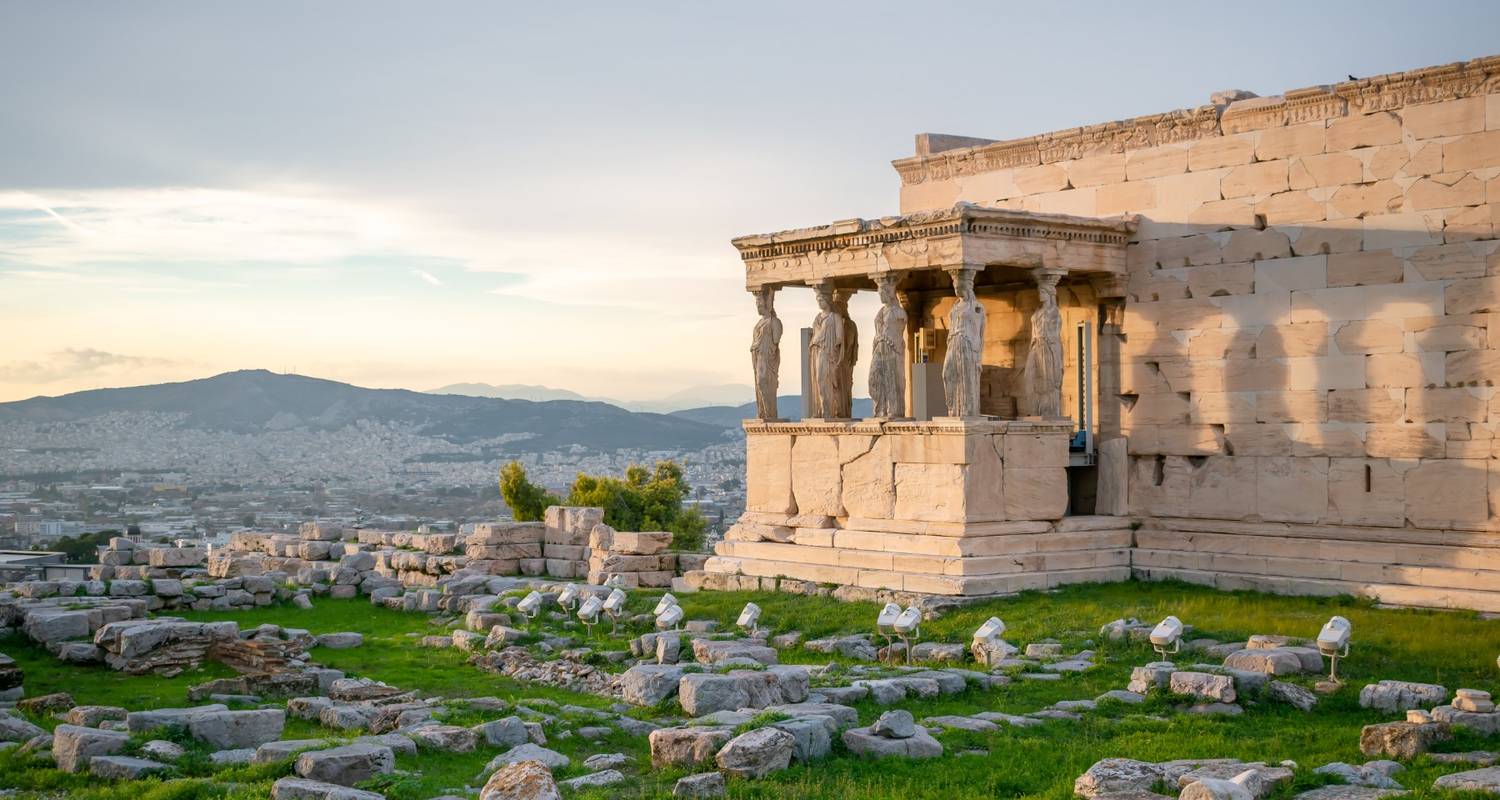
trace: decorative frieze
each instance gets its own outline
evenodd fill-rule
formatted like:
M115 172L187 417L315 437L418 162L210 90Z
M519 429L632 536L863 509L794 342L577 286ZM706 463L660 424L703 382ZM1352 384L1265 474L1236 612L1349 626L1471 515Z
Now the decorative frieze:
M1336 84L1291 90L1278 97L1253 98L1223 106L1209 105L1054 132L1026 138L895 160L891 162L906 186L1012 168L1067 161L1103 153L1116 153L1243 132L1403 108L1408 106L1500 92L1500 55L1475 60L1384 75Z

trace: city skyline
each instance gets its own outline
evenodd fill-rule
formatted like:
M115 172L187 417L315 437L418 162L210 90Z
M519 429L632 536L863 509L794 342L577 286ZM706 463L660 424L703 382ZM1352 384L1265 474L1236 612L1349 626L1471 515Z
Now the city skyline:
M538 384L629 401L655 399L694 386L749 383L748 336L755 314L730 237L824 220L895 213L897 176L885 163L911 153L911 135L928 131L1003 139L1202 104L1214 90L1238 88L1265 93L1483 55L1500 10L1482 3L1446 3L1440 12L1391 4L1292 6L1306 30L1340 30L1316 49L1292 50L1265 64L1263 46L1284 24L1270 3L1226 36L1223 21L1190 9L973 9L942 38L913 36L908 6L703 8L581 6L568 15L467 5L442 18L397 6L323 4L306 9L84 5L7 7L0 11L0 61L17 79L0 88L0 114L10 153L0 164L0 402L94 388L184 380L247 367L291 371L363 385L423 390L458 382ZM785 325L782 394L798 390L795 330L814 316L810 293L787 291L776 304ZM965 63L1012 63L1013 80L975 82L961 77ZM1126 48L1068 48L1058 30L1074 41L1096 41L1107 32ZM855 322L867 326L876 302L864 292L851 305ZM902 113L880 111L899 95Z

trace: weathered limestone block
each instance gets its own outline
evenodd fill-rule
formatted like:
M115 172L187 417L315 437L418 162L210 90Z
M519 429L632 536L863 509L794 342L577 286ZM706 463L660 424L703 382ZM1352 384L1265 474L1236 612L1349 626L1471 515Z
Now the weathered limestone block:
M1373 684L1369 684L1362 688L1359 699L1361 707L1372 708L1388 712L1397 712L1438 705L1448 698L1448 690L1443 686L1405 681L1383 680Z
M388 774L393 771L395 762L394 753L390 747L364 743L354 743L329 749L305 752L296 759L295 766L296 774L303 778L346 786L352 786L377 775Z
M1443 528L1481 523L1489 519L1487 462L1475 459L1424 459L1420 464L1405 474L1406 517L1415 525L1422 527Z
M677 665L657 664L643 664L634 666L622 673L618 681L624 702L638 706L655 706L678 691L679 682L683 675L683 668Z
M494 772L482 788L479 796L479 800L561 800L562 795L550 769L543 762L527 760L508 764Z
M894 511L895 487L895 465L892 459L889 436L882 436L874 439L869 449L844 463L841 478L841 504L850 516L875 519L890 519Z
M629 532L619 531L612 534L612 544L608 549L613 553L629 555L651 556L662 552L670 547L673 535L669 532Z
M95 729L66 724L60 724L54 729L52 751L59 769L65 772L76 773L87 767L91 759L96 756L114 755L123 751L130 737L124 732Z
M842 516L844 512L841 500L841 476L838 439L833 435L811 434L795 436L791 450L791 482L797 510L804 514L821 514L829 516Z
M1230 676L1188 671L1177 671L1170 674L1168 690L1174 694L1188 695L1211 702L1232 703L1237 698L1233 680Z
M772 772L786 769L790 764L795 747L795 739L790 733L771 726L750 730L730 740L716 754L715 760L721 771L730 776L753 779L761 778Z
M701 716L718 711L746 708L763 708L770 705L802 702L807 698L809 679L806 667L770 667L762 671L735 670L724 674L695 673L683 675L679 682L678 695L683 711L692 716Z
M1446 724L1434 722L1418 723L1400 721L1366 726L1361 731L1360 748L1362 753L1371 757L1386 757L1401 760L1410 760L1428 751L1435 742L1450 740L1451 734Z
M895 498L894 513L896 518L940 522L956 522L964 520L964 485L962 464L896 463L894 469Z
M732 729L720 727L679 727L653 730L648 736L652 766L658 768L677 766L688 767L708 761L714 757L718 751L733 736Z
M1261 517L1266 520L1296 522L1316 522L1328 512L1328 458L1262 458L1258 460L1256 485L1257 505Z
M779 434L751 434L746 436L747 482L747 510L768 513L793 514L798 511L792 490L792 436Z

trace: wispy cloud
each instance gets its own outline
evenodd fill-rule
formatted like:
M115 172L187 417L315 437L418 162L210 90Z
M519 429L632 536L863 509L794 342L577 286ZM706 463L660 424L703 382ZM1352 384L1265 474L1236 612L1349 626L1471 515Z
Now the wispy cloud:
M134 369L157 368L182 363L172 359L126 355L89 348L70 348L52 352L44 361L15 361L0 365L0 383L51 383L83 377L101 377L113 374L122 374Z
M168 188L0 192L0 277L57 282L106 282L137 291L183 292L222 284L226 277L252 265L256 280L274 276L297 280L339 271L343 265L362 260L390 265L392 275L407 273L434 287L454 286L452 276L427 266L436 262L479 276L492 276L494 293L561 306L625 309L675 317L696 316L707 305L733 296L734 270L704 269L716 259L733 264L727 251L697 252L679 243L670 246L606 233L584 238L557 233L464 228L415 208L381 205L324 187L299 184L246 189Z

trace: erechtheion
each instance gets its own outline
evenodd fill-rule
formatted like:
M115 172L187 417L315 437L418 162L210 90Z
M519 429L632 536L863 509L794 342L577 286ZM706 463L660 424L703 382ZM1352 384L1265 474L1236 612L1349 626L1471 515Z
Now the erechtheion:
M1500 610L1500 394L1500 249L1500 60L1496 57L1266 96L1225 91L1198 107L1004 142L924 133L913 157L898 159L901 215L737 238L747 286L762 307L754 345L761 419L746 421L748 509L696 579L713 586L832 582L852 597L892 593L981 596L1073 582L1172 577L1223 587L1367 595L1392 603ZM775 420L775 362L798 353L796 338L773 345L783 326L810 329L806 420ZM776 318L776 292L816 291L821 311L814 320ZM882 293L882 314L863 330L847 314L847 297L859 290ZM879 419L849 419L852 375L866 373Z

